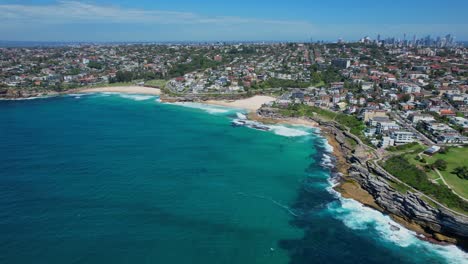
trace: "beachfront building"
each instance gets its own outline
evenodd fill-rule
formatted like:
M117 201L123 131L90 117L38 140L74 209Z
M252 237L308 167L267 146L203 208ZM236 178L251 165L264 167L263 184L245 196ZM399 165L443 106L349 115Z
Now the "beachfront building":
M379 147L384 148L391 146L393 146L395 143L394 139L393 139L390 137L382 137L382 139L379 144Z
M391 133L391 137L394 141L395 144L405 144L414 142L416 139L414 133L406 131L395 131Z
M368 122L375 117L386 117L386 111L382 110L366 110L364 113L364 122Z

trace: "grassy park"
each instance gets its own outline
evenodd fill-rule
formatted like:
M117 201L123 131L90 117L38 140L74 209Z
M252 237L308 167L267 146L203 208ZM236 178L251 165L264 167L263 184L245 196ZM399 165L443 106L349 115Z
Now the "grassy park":
M417 153L413 153L405 155L405 157L408 161L410 163L422 169L427 165L434 164L438 160L442 160L446 162L446 169L438 169L449 186L456 192L463 197L468 199L468 180L462 178L458 175L454 173L455 168L464 166L468 167L468 147L450 147L447 152L443 153L438 153L432 156L422 154L423 161L417 160ZM435 180L439 184L444 184L438 173L434 170L428 170L427 174L430 179Z
M152 86L157 86L161 88L164 88L167 82L167 80L155 79L154 80L150 80L145 82L145 85Z

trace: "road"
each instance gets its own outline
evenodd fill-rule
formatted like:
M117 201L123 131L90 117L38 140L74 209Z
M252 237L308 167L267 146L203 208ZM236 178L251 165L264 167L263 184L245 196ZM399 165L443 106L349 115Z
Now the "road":
M426 146L430 146L437 145L437 143L433 141L426 136L420 132L408 122L399 116L399 114L394 114L396 113L392 112L391 111L390 116L403 126L405 128L416 134L420 139Z
M427 201L428 200L432 202L441 208L443 208L448 211L456 215L466 217L466 215L458 212L451 209L429 196L423 193L411 186L389 173L377 163L383 159L379 152L363 143L361 139L354 135L349 132L350 131L348 127L345 127L347 131L343 131L347 135L355 139L359 146L361 146L372 153L374 157L367 160L367 165L372 167L382 173L386 177L391 180L405 186L414 193L420 197L424 197ZM342 127L344 127L336 121L331 121L336 124ZM356 165L366 169L362 165Z

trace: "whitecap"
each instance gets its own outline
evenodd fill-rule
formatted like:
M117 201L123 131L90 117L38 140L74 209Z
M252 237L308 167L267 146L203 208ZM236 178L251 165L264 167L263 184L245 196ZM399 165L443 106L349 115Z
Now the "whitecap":
M300 137L310 135L310 132L306 131L303 129L290 127L278 125L270 125L272 126L267 126L277 135L288 137Z
M237 113L236 114L238 119L241 120L247 120L247 116L244 114L239 112Z
M378 238L382 240L404 248L413 247L419 251L424 252L429 252L443 258L449 263L468 263L468 254L453 245L446 246L434 244L418 239L416 233L406 228L393 220L387 215L385 215L378 211L363 205L355 200L344 198L332 188L338 184L337 179L329 178L329 187L326 189L337 198L339 199L327 205L328 210L334 218L341 220L347 227L356 230L369 230L375 232Z
M323 147L325 151L329 153L333 153L334 149L333 146L331 146L326 138L323 138Z
M119 93L118 95L122 98L130 99L136 101L143 101L153 99L156 97L154 96L149 95L131 94L123 94Z
M190 108L199 109L211 114L222 114L230 112L234 109L230 108L229 108L218 106L208 105L199 103L185 102L178 102L174 103L169 103L171 104L186 107Z
M332 161L332 157L330 155L324 154L323 153L323 157L321 163L322 166L330 168L335 166L333 164Z
M47 96L41 96L33 97L17 98L1 98L0 100L7 101L18 101L29 100L44 99L54 97L57 95L49 95Z

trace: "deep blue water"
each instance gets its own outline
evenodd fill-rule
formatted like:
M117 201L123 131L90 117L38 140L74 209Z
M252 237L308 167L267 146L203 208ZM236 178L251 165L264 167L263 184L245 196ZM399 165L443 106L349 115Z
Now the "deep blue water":
M350 200L343 199L330 189L330 173L326 156L329 150L319 131L300 127L275 126L268 132L229 126L237 110L193 104L184 106L159 103L153 96L95 94L20 101L0 101L0 263L283 263L467 263L466 254L454 247L435 246L419 240L408 230L391 231L388 217Z

